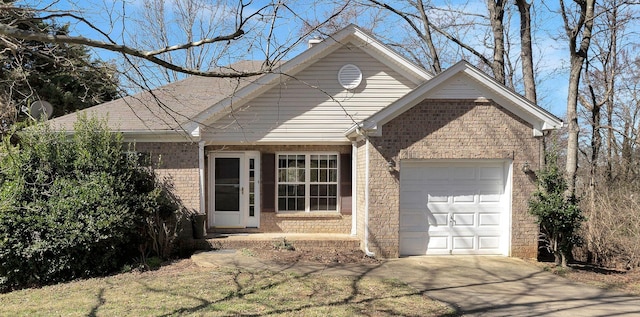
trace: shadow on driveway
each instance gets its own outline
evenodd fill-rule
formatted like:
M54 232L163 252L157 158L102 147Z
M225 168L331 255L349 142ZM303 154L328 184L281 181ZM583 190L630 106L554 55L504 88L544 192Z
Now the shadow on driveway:
M231 253L214 252L198 253L191 258L199 265L216 267L220 266L293 272L303 274L327 274L362 277L392 278L400 280L412 286L425 295L450 305L460 314L467 316L640 316L640 297L632 296L577 283L542 270L519 259L493 256L422 256L387 260L378 265L297 263L282 265L262 261L257 258L245 256L239 252Z

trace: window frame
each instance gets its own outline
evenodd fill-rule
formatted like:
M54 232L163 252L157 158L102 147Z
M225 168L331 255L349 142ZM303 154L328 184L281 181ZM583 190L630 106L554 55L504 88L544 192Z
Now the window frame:
M340 153L331 151L287 151L285 152L276 152L275 155L275 209L277 213L320 213L324 212L329 213L339 213L341 208L340 203L340 188L341 176ZM280 168L279 164L281 155L287 155L304 156L305 160L304 173L305 182L280 182ZM335 156L335 164L336 182L311 182L311 157L316 155L326 155ZM304 210L282 210L280 207L280 195L279 186L285 184L297 184L304 184ZM311 210L311 186L315 184L324 185L335 185L335 192L336 206L335 210Z

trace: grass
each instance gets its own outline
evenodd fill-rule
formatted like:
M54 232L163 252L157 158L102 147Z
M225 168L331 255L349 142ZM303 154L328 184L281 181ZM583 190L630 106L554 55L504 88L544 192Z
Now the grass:
M0 295L0 315L5 316L243 316L269 315L280 316L452 316L455 312L446 305L432 300L408 286L396 280L386 280L318 275L300 275L262 271L249 271L234 269L206 269L195 266L188 260L184 260L156 271L141 273L125 273L109 277L84 280L34 289L21 290Z

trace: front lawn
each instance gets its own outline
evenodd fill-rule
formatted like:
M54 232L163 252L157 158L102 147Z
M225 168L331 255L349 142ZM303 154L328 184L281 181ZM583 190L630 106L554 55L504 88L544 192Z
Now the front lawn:
M275 316L432 316L454 316L452 309L443 304L430 299L408 286L396 280L379 280L370 278L338 277L319 275L301 275L263 271L248 271L229 268L199 268L189 260L183 260L151 272L121 274L110 277L85 280L34 289L22 290L0 295L0 314L4 316L244 316L268 315Z

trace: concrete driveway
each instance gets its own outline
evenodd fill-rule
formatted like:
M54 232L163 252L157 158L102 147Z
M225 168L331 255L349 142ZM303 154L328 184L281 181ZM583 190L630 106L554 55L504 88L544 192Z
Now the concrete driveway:
M328 265L305 263L298 263L283 265L263 262L256 258L243 255L239 252L227 251L215 251L196 254L191 258L201 266L234 266L244 268L290 271L303 274L328 274L364 277L395 278L403 281L430 297L449 304L464 316L640 316L640 298L619 293L600 289L571 281L544 271L519 259L488 256L434 256L412 257L388 260L378 265L362 265L356 264Z

